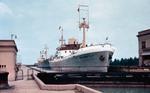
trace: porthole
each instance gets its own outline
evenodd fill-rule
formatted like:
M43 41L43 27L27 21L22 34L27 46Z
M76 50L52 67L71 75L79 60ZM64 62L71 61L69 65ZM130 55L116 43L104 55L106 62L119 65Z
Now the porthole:
M105 57L101 55L99 58L100 61L104 61L105 59Z

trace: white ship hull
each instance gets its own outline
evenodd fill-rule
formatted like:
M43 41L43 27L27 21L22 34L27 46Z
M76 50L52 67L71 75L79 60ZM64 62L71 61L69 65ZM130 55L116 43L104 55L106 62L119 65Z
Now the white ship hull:
M50 62L50 66L52 70L59 71L75 71L86 72L90 71L103 72L107 72L108 67L110 62L111 61L114 50L111 46L105 45L106 46L98 45L96 46L92 46L84 48L79 49L77 52L78 53L72 54L70 55L61 59L55 59L51 61Z

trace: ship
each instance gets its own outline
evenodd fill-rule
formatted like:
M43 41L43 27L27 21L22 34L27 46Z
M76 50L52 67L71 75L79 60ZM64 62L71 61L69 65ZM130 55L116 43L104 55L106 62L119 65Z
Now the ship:
M93 44L87 45L86 42L86 32L89 28L89 23L88 19L89 15L81 17L83 13L79 13L83 10L85 10L82 12L88 12L88 6L86 5L80 5L78 9L79 15L79 29L82 30L83 34L83 36L82 43L78 43L78 40L75 38L70 38L68 41L68 43L65 43L65 41L63 37L63 29L60 25L59 29L61 32L61 37L59 41L62 43L60 45L57 49L56 47L56 51L55 55L51 56L48 61L49 63L50 70L55 71L59 71L64 72L68 71L79 72L90 72L88 71L97 72L107 72L108 70L109 65L112 60L112 57L114 53L115 49L110 43L106 42L102 44ZM42 65L46 65L46 62L45 64ZM89 13L84 13L87 14Z
M111 62L114 51L114 49L110 43L108 43L93 45L87 46L83 48L80 46L83 44L78 44L75 39L69 39L69 43L67 44L61 45L63 46L58 47L55 55L49 62L49 63L51 70L56 71L60 71L64 72L68 71L79 72L90 72L88 71L97 72L106 72L108 71L109 63ZM72 41L70 43L70 40L74 40Z
M49 57L48 59L47 54L48 50L47 52L48 49L45 45L45 48L41 51L40 52L40 56L37 61L39 61L37 63L37 67L40 68L46 69L50 69L49 62Z

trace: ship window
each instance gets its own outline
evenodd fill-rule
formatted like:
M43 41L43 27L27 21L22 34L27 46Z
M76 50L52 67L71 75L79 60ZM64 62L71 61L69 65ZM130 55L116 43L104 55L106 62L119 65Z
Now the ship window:
M67 51L64 52L67 53Z
M146 41L142 41L142 49L146 48Z
M72 52L70 51L69 51L70 53Z
M113 59L112 58L112 55L109 55L109 60Z

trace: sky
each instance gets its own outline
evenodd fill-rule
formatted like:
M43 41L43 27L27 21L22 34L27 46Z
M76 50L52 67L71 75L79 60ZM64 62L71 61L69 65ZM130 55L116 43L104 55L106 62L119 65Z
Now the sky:
M64 37L67 42L67 38L73 37L77 38L80 43L82 40L82 31L79 31L78 24L78 14L77 9L79 4L85 4L89 5L89 15L90 29L86 32L87 44L92 44L106 43L106 37L108 37L108 40L116 49L114 53L113 59L118 58L116 59L134 57L138 57L138 40L136 36L138 32L143 30L150 29L150 0L0 0L0 39L11 39L11 34L17 35L17 38L15 40L18 50L18 62L22 62L24 64L34 64L40 56L40 52L46 45L48 48L48 54L51 55L55 54L56 48L61 44L59 43L60 35L59 26L62 26L64 30Z

